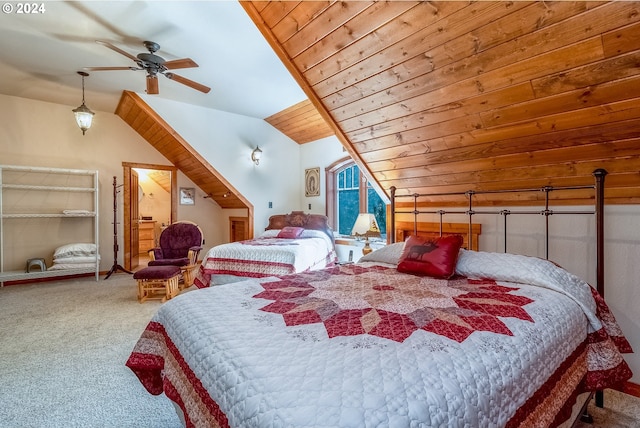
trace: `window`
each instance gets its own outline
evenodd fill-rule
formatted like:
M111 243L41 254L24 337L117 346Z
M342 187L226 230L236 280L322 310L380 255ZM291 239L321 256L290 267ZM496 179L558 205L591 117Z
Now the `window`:
M374 214L384 238L386 235L386 206L375 190L360 172L358 166L348 157L335 163L326 170L327 177L327 215L334 230L343 235L350 235L353 226L359 213L366 212Z
M337 173L336 187L337 201L336 199L337 224L336 228L340 234L349 235L359 213L360 201L360 174L358 166L354 164L343 169Z

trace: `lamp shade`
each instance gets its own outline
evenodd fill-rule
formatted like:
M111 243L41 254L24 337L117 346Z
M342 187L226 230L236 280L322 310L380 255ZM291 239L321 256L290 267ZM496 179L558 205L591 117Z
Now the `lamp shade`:
M95 113L90 110L83 102L81 106L73 110L77 124L82 131L84 136L86 131L90 128L92 124L92 120Z
M367 213L360 213L357 218L352 230L351 234L357 236L376 237L380 237L381 233L378 225L374 215Z
M81 71L76 72L82 77L82 104L77 108L72 110L74 114L78 127L82 130L84 136L86 132L92 125L92 120L95 113L90 110L85 104L84 78L88 76L88 73Z

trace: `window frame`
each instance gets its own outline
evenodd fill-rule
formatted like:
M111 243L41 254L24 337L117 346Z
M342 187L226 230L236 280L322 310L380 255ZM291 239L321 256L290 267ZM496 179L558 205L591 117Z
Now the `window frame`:
M328 218L328 222L333 231L337 230L338 218L336 198L337 200L337 176L341 171L357 165L350 157L345 157L333 163L325 169L326 197L326 214ZM359 212L367 212L368 206L367 198L368 194L367 179L359 168Z

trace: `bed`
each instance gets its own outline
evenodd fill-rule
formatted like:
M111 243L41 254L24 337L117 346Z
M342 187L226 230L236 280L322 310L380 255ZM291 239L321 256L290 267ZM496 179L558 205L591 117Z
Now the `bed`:
M328 219L325 215L307 214L300 211L294 211L288 214L272 215L264 232L258 238L224 244L211 248L204 257L194 282L198 288L239 281L248 278L258 278L321 269L333 264L336 260L335 244L332 231L328 225Z
M163 305L145 329L126 363L151 395L164 393L175 402L187 427L271 427L548 426L571 426L578 394L618 386L632 376L621 354L632 351L599 293L583 280L545 259L512 254L464 250L460 234L434 239L417 237L389 245L362 258L360 262L282 276L265 277L188 292ZM428 263L418 263L427 253Z

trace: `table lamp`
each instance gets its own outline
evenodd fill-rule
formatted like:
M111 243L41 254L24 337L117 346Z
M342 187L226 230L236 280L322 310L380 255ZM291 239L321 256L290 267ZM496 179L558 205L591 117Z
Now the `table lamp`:
M351 234L357 237L365 236L365 244L362 251L364 255L371 253L373 250L370 246L369 237L380 237L381 235L379 227L373 214L365 213L360 213L357 218L355 223L352 229Z

